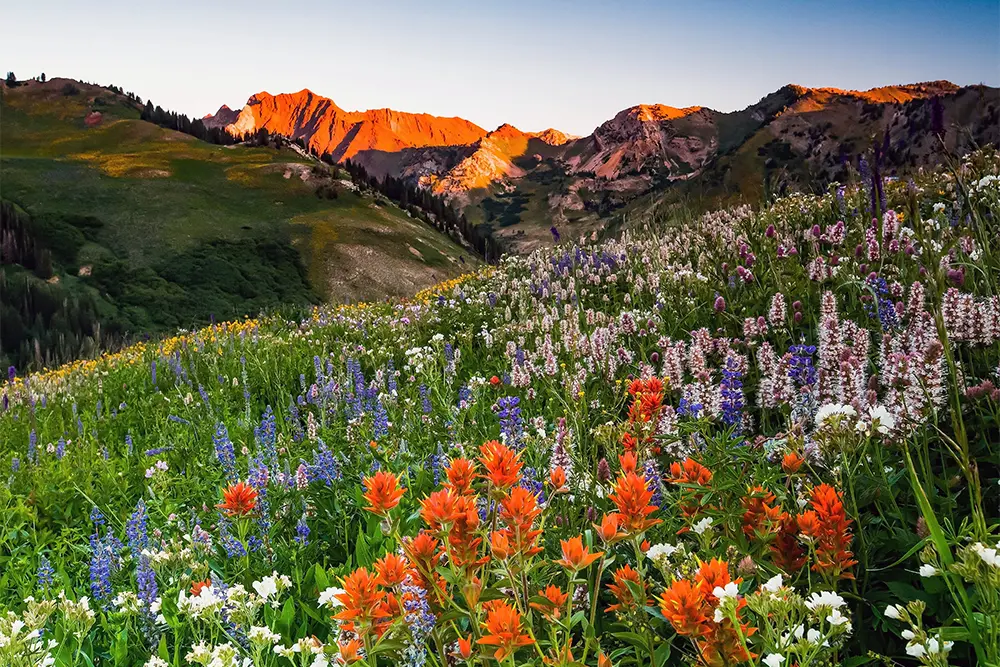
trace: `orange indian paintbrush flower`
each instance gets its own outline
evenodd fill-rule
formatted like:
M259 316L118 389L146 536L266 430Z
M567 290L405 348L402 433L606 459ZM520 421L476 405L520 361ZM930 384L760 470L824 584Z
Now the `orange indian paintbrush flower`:
M488 473L482 476L488 480L490 484L500 489L506 489L515 485L521 478L520 471L523 465L518 454L496 440L485 442L480 448L480 461Z
M511 555L511 547L508 537L504 531L494 531L490 536L490 546L493 556L500 561L506 560Z
M653 496L653 491L649 489L646 479L632 471L619 477L610 496L621 516L620 527L630 534L638 534L662 522L658 519L649 519L648 515L656 511L659 507L649 504Z
M364 478L365 493L364 498L371 504L365 509L378 515L384 516L399 504L401 498L406 491L406 487L400 487L398 477L389 471L378 471L375 475Z
M816 562L812 569L835 580L840 578L851 579L855 577L847 570L857 562L849 549L852 539L850 528L852 521L848 519L839 492L832 486L824 483L814 488L810 500L811 509L798 516L798 525L803 535L815 541Z
M686 636L698 636L704 633L709 619L707 612L708 608L699 586L686 579L680 579L673 582L670 587L660 596L660 609L662 614L671 624L677 633Z
M588 548L583 545L581 535L567 540L561 540L562 559L555 562L567 569L575 572L586 568L602 556L604 552L590 553Z
M363 658L360 652L363 647L363 643L357 639L338 644L339 652L338 660L345 665L349 665L359 661Z
M452 656L465 660L469 660L472 655L472 641L471 637L457 637L457 649Z
M609 606L607 611L633 612L651 603L646 597L646 587L638 572L627 564L613 572L614 581L607 586L618 602ZM641 599L637 599L633 592L633 587L643 592Z
M443 485L457 495L463 495L471 493L473 482L476 477L475 465L471 460L464 458L456 458L451 460L450 464L446 470L447 482Z
M342 579L343 592L336 595L336 599L344 606L344 610L334 616L337 620L356 622L370 622L387 615L388 612L381 608L381 603L386 594L379 589L379 583L377 577L368 572L366 568L362 567Z
M672 463L670 467L671 482L678 483L707 486L712 478L712 474L710 470L698 462L688 457L683 463L677 462Z
M498 647L493 655L498 661L502 661L519 647L534 644L534 640L527 634L522 631L520 613L503 600L494 600L483 605L487 612L487 620L482 624L487 634L478 640L478 644Z
M782 469L788 474L794 474L800 469L804 462L804 460L797 452L789 452L783 456L782 463Z
M405 557L394 553L388 553L379 560L375 562L374 567L378 576L377 580L379 584L388 587L398 586L403 582L410 571L410 563Z
M619 531L620 522L622 518L620 514L613 513L604 515L600 524L593 524L598 536L606 543L613 543L625 537L625 533Z
M567 484L567 477L565 472L562 467L556 467L550 472L549 479L549 483L552 488L554 493L560 493L568 491Z
M223 496L224 502L217 506L221 509L230 517L240 517L248 515L256 508L257 490L242 482L230 486L223 490Z
M421 516L432 531L439 532L454 521L456 511L456 496L448 489L443 489L433 492L421 502Z
M541 612L544 616L550 620L556 620L560 618L561 612L569 598L569 594L564 592L555 585L550 585L540 593L544 601L537 602L530 602L529 606Z

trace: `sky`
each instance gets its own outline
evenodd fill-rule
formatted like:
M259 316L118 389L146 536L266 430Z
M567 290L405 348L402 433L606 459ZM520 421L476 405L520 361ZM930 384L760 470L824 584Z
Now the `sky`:
M835 0L671 1L516 0L414 1L216 1L155 3L106 1L48 0L7 4L1 12L5 26L0 46L0 68L25 79L42 73L119 86L165 108L200 118L225 103L238 110L254 92L293 92L307 88L349 110L384 108L466 118L489 130L507 122L529 132L551 127L582 136L629 105L658 103L678 107L699 105L725 112L743 108L788 83L854 89L938 79L1000 86L1000 1L925 0L839 2Z

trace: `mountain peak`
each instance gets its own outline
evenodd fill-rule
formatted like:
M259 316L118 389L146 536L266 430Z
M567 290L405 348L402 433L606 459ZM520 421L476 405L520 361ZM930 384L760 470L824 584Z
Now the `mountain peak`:
M877 87L862 91L829 87L812 88L795 84L788 84L785 88L792 90L798 97L812 97L824 100L839 97L847 97L862 100L868 103L884 104L889 103L902 103L917 99L922 99L950 93L957 91L960 87L948 80L938 80L925 82Z
M624 112L642 122L669 120L673 120L690 115L701 110L702 106L695 106L683 108L676 108L661 104L640 104L625 110Z

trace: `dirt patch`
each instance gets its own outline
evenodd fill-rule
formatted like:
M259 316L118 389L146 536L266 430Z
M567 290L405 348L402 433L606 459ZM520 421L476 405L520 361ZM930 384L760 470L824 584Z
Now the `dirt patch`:
M103 115L97 111L89 112L83 121L87 127L95 127L98 125L100 125L103 119Z

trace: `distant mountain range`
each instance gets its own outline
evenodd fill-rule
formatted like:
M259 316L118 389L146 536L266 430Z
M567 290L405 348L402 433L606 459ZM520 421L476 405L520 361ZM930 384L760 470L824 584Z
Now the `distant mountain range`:
M208 127L224 126L235 135L262 129L303 141L316 155L328 154L335 161L353 160L378 177L391 176L425 187L464 208L471 219L491 225L517 249L525 250L548 239L550 225L585 232L602 227L609 217L634 209L638 200L646 209L669 202L699 200L707 206L738 198L753 202L788 188L816 189L845 176L845 164L877 144L883 148L886 173L937 163L946 152L963 152L975 144L1000 142L1000 89L983 86L958 86L945 80L856 91L787 85L740 111L720 112L704 107L675 108L656 103L626 108L586 137L573 137L553 129L531 134L505 124L490 133L467 120L401 112L385 109L355 112L342 111L333 101L306 90L290 94L256 93L238 113L224 106L203 120Z

